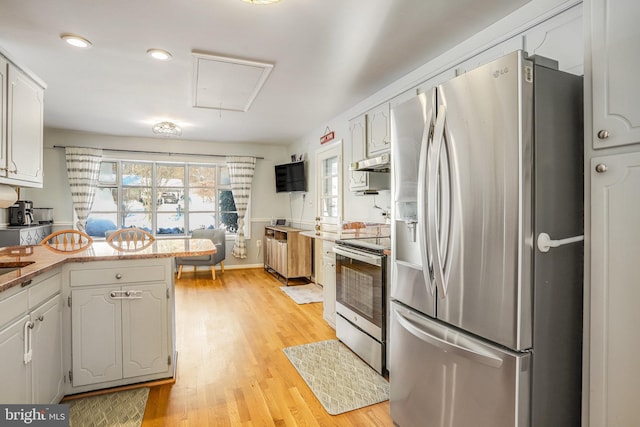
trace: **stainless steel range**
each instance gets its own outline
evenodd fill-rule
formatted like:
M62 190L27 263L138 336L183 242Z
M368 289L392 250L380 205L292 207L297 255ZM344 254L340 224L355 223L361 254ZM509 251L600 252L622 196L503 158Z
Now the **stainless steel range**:
M386 370L386 347L388 323L387 285L388 259L384 252L389 246L388 238L360 238L362 239L337 240L334 249L336 256L336 336L378 372L384 374Z

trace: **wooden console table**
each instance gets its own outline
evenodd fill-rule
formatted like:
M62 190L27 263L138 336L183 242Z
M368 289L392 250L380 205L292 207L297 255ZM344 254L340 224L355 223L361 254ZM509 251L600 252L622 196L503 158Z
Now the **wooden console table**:
M312 255L312 239L299 233L305 230L282 226L265 226L264 247L264 266L266 270L271 272L284 279L286 284L289 285L289 279L296 278L302 278L311 279L312 267L311 263Z

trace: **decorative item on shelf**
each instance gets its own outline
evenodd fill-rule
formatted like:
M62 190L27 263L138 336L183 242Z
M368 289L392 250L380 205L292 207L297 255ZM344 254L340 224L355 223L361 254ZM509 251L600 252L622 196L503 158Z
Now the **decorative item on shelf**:
M335 132L330 129L328 125L325 129L324 133L320 138L320 143L323 144L328 142L334 139L335 135Z
M291 157L291 162L298 162L303 161L303 154L292 154Z
M163 136L167 137L176 136L180 136L182 132L180 127L174 123L168 121L164 121L155 124L152 128L154 134Z
M320 217L316 217L315 220L315 235L320 235L321 226L320 223Z

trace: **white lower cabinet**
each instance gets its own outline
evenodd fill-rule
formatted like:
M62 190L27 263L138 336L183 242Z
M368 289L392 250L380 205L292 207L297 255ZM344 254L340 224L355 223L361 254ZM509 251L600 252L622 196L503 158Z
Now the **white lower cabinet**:
M590 363L590 425L596 427L637 425L640 418L640 407L632 396L640 396L640 372L637 368L640 340L635 328L640 322L640 311L637 304L640 299L640 264L637 259L640 251L640 153L623 154L595 157L591 159L591 284L590 307L591 320Z
M71 366L69 375L71 379L72 393L163 378L173 377L174 361L173 318L173 286L170 259L153 260L94 262L70 266L66 275L70 283Z
M33 326L32 344L33 398L35 403L58 403L64 394L64 386L62 346L62 302L61 297L58 293L39 308L32 312L31 319Z
M333 247L333 242L329 241L323 241L323 257L322 261L323 271L323 317L335 330L336 316L336 269L335 254L332 249Z
M72 359L73 385L78 386L166 372L168 367L167 308L166 286L162 283L116 287L112 286L73 290L71 294L72 298L72 343L73 355Z
M30 320L27 314L4 328L0 330L0 353L2 356L2 362L0 365L0 377L4 386L0 388L0 401L4 404L31 403L31 377L32 371L30 365L24 363L25 347L25 331Z
M0 389L0 402L4 404L39 404L58 403L63 396L64 386L62 342L62 306L60 294L61 282L59 269L32 280L26 281L22 286L11 289L2 294L0 302L0 377L3 385Z

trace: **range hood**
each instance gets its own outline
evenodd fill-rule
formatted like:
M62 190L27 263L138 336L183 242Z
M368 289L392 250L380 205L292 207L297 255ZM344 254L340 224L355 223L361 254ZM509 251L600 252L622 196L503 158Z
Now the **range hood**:
M365 171L386 172L390 171L390 153L384 153L379 156L371 158L361 160L350 164L350 170L355 171Z

